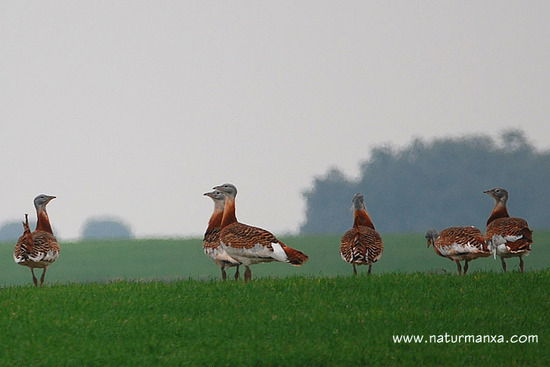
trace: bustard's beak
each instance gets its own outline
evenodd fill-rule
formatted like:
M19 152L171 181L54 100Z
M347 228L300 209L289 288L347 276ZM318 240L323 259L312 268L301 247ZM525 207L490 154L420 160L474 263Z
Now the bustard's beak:
M48 202L56 198L56 196L48 196Z
M204 196L213 197L213 192L208 192L203 194Z
M491 192L491 190L485 190L487 191L483 191L483 193L488 194L492 193Z

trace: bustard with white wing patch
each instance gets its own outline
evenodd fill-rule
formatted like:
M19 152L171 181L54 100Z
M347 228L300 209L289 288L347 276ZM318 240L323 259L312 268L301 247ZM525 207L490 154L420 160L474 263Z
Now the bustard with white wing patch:
M308 259L307 255L286 245L277 239L273 234L266 230L256 227L251 226L238 222L235 212L235 200L237 193L236 187L232 184L223 184L213 188L222 192L226 195L220 235L221 246L227 253L230 256L241 263L245 266L245 281L251 280L252 276L250 266L258 263L278 261L287 263L298 266L306 262Z
M42 194L34 198L34 204L37 214L37 223L35 231L31 233L28 222L28 215L25 215L25 222L23 223L24 231L23 235L19 238L15 246L13 257L16 263L30 268L33 278L34 286L43 285L48 266L55 262L59 256L60 248L54 235L52 229L46 209L46 205L56 197ZM39 284L34 272L35 267L44 269Z
M368 265L368 274L370 274L372 269L372 265L381 258L383 250L383 242L379 233L377 232L364 204L364 196L358 192L352 199L354 214L354 220L353 227L344 234L341 240L340 249L340 254L343 260L352 265L354 275L357 275L356 265Z
M507 210L508 192L502 188L496 188L483 192L491 196L495 201L495 205L487 221L486 236L490 242L491 247L493 252L500 257L503 271L507 270L505 259L512 257L519 257L519 266L520 272L524 272L524 262L523 257L529 254L531 250L532 238L532 232L526 220L519 218L510 217Z

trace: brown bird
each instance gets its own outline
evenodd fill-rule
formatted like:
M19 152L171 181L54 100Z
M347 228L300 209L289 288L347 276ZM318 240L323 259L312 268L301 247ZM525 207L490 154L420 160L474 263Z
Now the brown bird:
M356 265L369 265L368 274L370 274L372 269L372 264L376 262L381 258L383 250L383 243L380 235L375 229L374 225L366 209L364 202L364 198L362 194L358 193L353 197L354 219L353 228L347 231L342 237L340 247L340 254L343 260L352 264L354 275L357 275Z
M479 229L472 227L452 227L442 230L439 234L434 230L430 230L426 233L427 247L433 246L435 251L438 255L449 259L456 262L459 275L467 273L469 261L477 258L490 256L491 252L485 238ZM464 261L463 273L460 261Z
M30 268L33 278L34 285L38 287L38 282L34 272L34 268L42 268L43 270L40 280L40 286L43 285L47 268L51 264L56 261L59 256L60 248L53 234L48 215L46 211L46 205L56 196L50 196L42 194L34 198L34 205L36 209L38 221L35 231L31 233L28 222L28 215L25 215L24 231L23 235L19 238L14 250L13 256L16 263Z
M227 275L225 269L229 267L237 267L234 277L237 281L239 277L239 267L240 263L236 260L230 257L224 249L220 245L220 233L225 201L225 195L221 192L217 190L203 194L209 197L214 201L214 210L210 218L206 231L204 235L203 244L204 253L208 256L220 267L222 275L222 279L226 281Z
M265 262L271 262L276 261L289 263L298 266L303 264L308 260L308 256L299 251L289 247L279 240L271 233L266 230L244 224L238 222L235 213L235 199L237 192L236 186L229 184L224 184L219 186L214 187L214 189L223 192L226 197L221 227L220 238L222 247L226 250L227 254L245 266L245 281L251 280L252 276L250 265Z
M515 257L519 257L519 267L521 272L524 272L524 263L523 256L527 255L531 252L532 236L532 230L530 229L526 220L519 218L510 217L507 210L508 192L502 188L495 188L484 192L495 199L496 203L487 221L486 236L490 242L493 252L500 257L503 270L506 272L506 267L505 258Z

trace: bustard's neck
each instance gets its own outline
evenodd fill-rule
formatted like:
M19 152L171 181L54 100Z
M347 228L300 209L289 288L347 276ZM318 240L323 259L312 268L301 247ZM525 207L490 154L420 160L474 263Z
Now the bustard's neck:
M499 218L504 218L509 217L505 201L498 201L493 209L489 218L487 221L487 225L488 225L493 221Z
M215 208L214 211L211 216L209 221L207 231L208 231L212 230L216 228L220 228L222 222L224 209L223 208Z
M41 207L40 207L38 208L37 209L37 220L36 231L42 231L47 232L51 234L53 234L52 228L49 219L48 215L45 208Z
M360 226L366 226L375 229L374 225L371 219L366 210L367 209L360 209L354 211L354 225L352 225L356 228Z
M235 213L235 198L228 197L225 202L222 221L221 224L221 228L223 228L230 224L237 222L237 219Z

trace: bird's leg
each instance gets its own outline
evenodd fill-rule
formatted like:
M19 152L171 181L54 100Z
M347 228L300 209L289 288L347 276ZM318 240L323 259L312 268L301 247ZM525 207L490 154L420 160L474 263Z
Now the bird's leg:
M370 275L371 274L372 264L369 264L368 271L368 275Z
M465 275L466 275L468 268L468 264L469 260L465 260L464 264L463 273Z
M42 288L42 286L44 282L45 276L47 269L47 267L44 267L44 269L42 275L40 279L40 285Z
M239 265L237 265L236 267L235 276L234 274L234 279L237 280L239 279Z
M223 264L221 267L222 280L226 281L225 280L227 279L227 275L225 270L225 266Z
M520 263L519 261L520 272L522 272L523 274L524 270L524 261L522 256L519 257Z
M462 270L461 266L460 261L457 260L455 261L457 265L458 275L462 275Z
M33 277L33 282L36 288L38 286L38 282L36 277L34 273L34 270L31 266L30 270L31 268L31 272Z
M246 270L245 271L245 282L247 282L251 280L252 278L252 274L251 270L249 266L245 266Z
M352 264L353 268L353 274L356 276L357 275L357 271L356 266L353 262Z
M507 270L506 265L504 258L505 257L501 257L501 264L504 272L508 271Z

